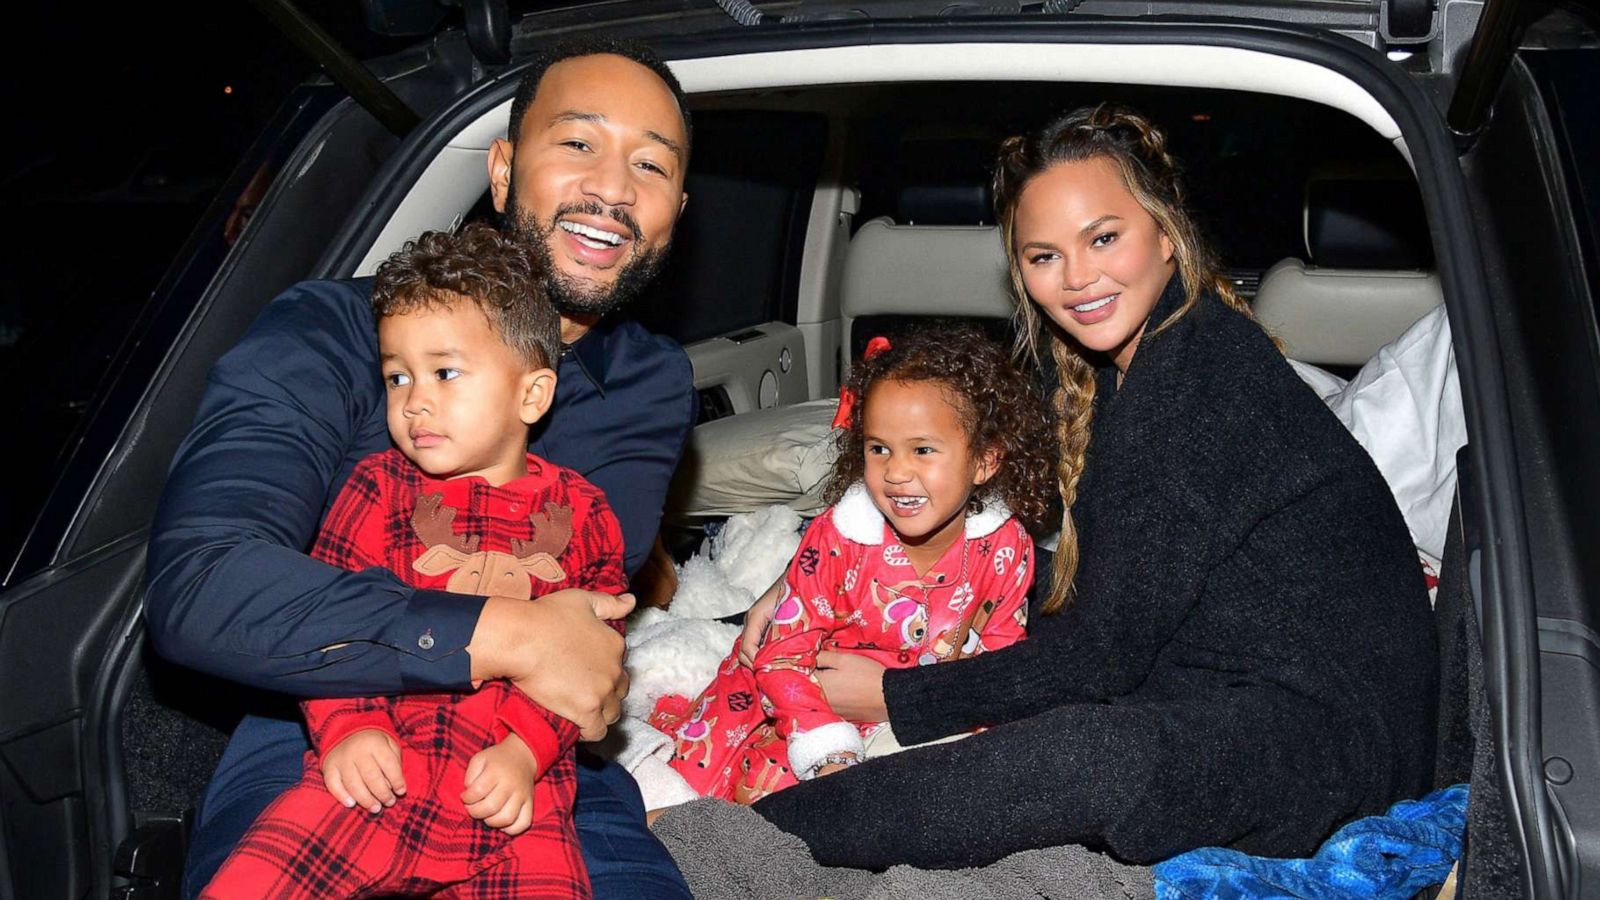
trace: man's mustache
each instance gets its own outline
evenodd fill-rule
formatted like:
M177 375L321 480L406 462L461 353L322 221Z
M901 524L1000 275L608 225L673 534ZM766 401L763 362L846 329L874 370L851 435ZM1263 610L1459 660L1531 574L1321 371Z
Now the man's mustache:
M559 206L553 215L550 225L552 231L556 226L556 222L564 216L572 214L608 217L627 229L632 239L636 242L642 240L642 231L632 216L624 209L617 207L606 208L594 201L567 203Z

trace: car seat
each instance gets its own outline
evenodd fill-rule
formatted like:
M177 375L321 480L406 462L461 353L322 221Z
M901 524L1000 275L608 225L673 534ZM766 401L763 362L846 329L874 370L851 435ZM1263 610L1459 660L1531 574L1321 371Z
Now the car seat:
M1287 257L1270 268L1262 278L1252 306L1258 321L1283 343L1287 356L1344 374L1368 361L1379 350L1443 300L1415 184L1400 179L1313 179L1306 187L1303 227L1307 261Z

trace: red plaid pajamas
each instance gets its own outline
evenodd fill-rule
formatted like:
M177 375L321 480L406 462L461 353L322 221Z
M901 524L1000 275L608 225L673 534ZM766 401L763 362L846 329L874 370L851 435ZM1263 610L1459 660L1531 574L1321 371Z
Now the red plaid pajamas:
M918 576L895 536L864 492L852 493L811 524L786 575L784 590L752 670L739 664L737 641L711 684L693 701L673 695L658 701L650 722L676 740L672 767L700 794L748 804L806 778L833 753L853 752L864 759L865 739L883 727L881 723L850 723L833 713L813 675L819 650L837 650L864 655L892 669L936 663L1006 646L1024 638L1027 593L1032 581L1032 541L1016 519L991 513L987 524L968 519L967 535L925 573Z
M576 727L535 704L507 682L491 680L475 692L303 702L312 739L301 783L281 796L256 821L201 896L208 898L315 898L417 893L464 898L591 897L573 823ZM492 567L524 573L532 598L570 586L617 593L626 588L620 527L600 491L572 471L529 456L529 476L495 488L481 478L431 479L393 448L359 463L324 522L312 556L347 569L387 568L415 587L440 589ZM528 831L513 838L470 817L460 799L470 758L514 733L532 749L543 771L534 789L534 820ZM323 785L318 754L366 727L384 730L399 742L407 794L379 814L344 807Z

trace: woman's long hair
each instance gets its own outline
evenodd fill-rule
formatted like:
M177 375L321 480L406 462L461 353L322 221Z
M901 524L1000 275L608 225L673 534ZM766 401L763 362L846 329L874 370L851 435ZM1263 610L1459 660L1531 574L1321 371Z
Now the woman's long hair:
M1060 380L1052 401L1057 415L1059 454L1056 473L1063 511L1050 595L1041 606L1042 613L1056 613L1072 601L1080 551L1072 513L1088 447L1095 389L1095 369L1079 344L1038 310L1026 292L1014 243L1014 223L1022 190L1034 178L1058 164L1104 159L1114 164L1128 190L1171 243L1186 299L1182 307L1146 334L1152 337L1186 314L1208 291L1247 317L1252 313L1221 273L1214 254L1186 208L1177 162L1167 151L1165 134L1142 115L1125 107L1103 104L1074 110L1032 134L1008 138L1001 146L994 181L996 211L1009 265L1011 285L1016 303L1017 353L1038 362L1041 342L1047 337Z

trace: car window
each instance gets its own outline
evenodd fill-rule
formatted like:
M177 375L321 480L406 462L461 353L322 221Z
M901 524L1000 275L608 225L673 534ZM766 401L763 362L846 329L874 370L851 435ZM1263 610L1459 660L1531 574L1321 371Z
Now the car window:
M8 456L25 478L9 478L0 490L0 507L10 512L0 524L0 574L8 584L44 563L49 553L18 559L32 532L58 531L63 524L40 521L53 488L78 496L107 453L166 347L241 233L283 155L329 105L323 98L298 90L266 127L271 139L258 142L241 160L235 151L204 154L187 145L153 147L101 184L63 183L46 171L12 181L1 198L11 220L27 222L32 234L55 237L31 242L29 252L4 254L0 263L0 378L29 386L15 397L14 421L27 423L28 440L13 442ZM56 535L36 534L35 540L52 544ZM122 400L109 402L120 384Z
M1167 131L1173 154L1182 161L1195 215L1228 266L1258 273L1285 258L1306 256L1302 227L1306 184L1319 177L1397 179L1402 191L1393 202L1420 210L1420 199L1404 159L1388 141L1351 115L1319 104L1253 92L1133 86L1026 84L940 84L937 89L901 88L863 123L863 153L859 173L862 196L856 227L881 215L903 224L936 225L993 224L990 180L998 147L1003 138L1036 127L1052 115L1079 106L1103 102L1124 103L1147 114ZM959 120L940 109L963 109ZM1425 240L1418 251L1430 254Z
M1574 215L1575 237L1582 250L1591 300L1596 306L1596 317L1600 320L1600 168L1595 164L1600 158L1600 95L1594 87L1600 76L1600 48L1591 48L1529 51L1522 54L1540 86L1557 139L1557 145Z
M826 144L827 122L820 114L788 112L720 110L695 113L691 164L685 187L689 199L662 276L629 311L650 330L670 336L685 344L770 321L794 321L798 295L800 261L806 226Z

